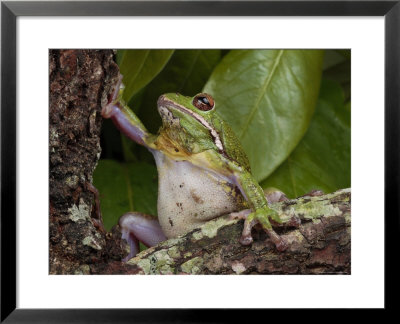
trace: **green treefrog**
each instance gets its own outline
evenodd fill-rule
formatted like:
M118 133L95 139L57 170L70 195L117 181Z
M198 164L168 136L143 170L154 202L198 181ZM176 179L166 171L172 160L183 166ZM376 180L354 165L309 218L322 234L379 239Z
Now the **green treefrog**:
M272 228L270 219L279 224L283 223L277 212L270 208L263 191L251 173L249 161L239 141L230 127L216 112L216 104L210 94L202 93L189 97L176 93L169 93L160 96L157 103L158 110L162 120L162 125L157 135L150 134L138 118L123 101L122 96L123 91L122 76L120 76L119 82L108 104L102 109L103 118L111 118L120 131L137 143L144 146L153 154L158 169L158 223L155 218L136 212L130 212L122 216L119 221L123 237L130 245L130 253L124 260L126 261L138 253L138 240L149 246L153 246L168 238L173 238L185 233L216 217L229 214L235 217L245 218L244 226L240 240L241 244L248 245L252 243L251 229L256 224L260 224L280 252L287 248L287 244Z

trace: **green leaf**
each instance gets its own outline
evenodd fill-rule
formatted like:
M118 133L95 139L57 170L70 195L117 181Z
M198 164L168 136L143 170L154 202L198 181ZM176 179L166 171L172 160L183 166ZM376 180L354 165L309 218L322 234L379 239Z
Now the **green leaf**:
M189 96L193 96L200 92L221 57L221 50L175 50L175 51L168 63L158 76L146 87L145 92L140 109L139 117L149 130L151 132L156 132L161 125L161 121L156 106L157 100L160 95L170 92L177 92Z
M340 83L344 91L345 95L345 101L350 100L351 90L351 50L326 50L325 53L323 68L324 72L322 78L331 80L336 81Z
M323 72L323 78L326 79L332 80L340 83L344 91L345 95L345 99L348 100L350 99L351 91L351 62L349 59L345 61L338 64L327 69Z
M264 188L273 187L280 189L289 197L294 198L307 193L314 189L319 189L327 193L343 188L350 187L351 157L350 150L351 146L350 127L350 106L344 104L344 97L343 90L337 82L327 80L323 80L317 107L308 131L303 139L294 151L284 163L269 177L260 185Z
M337 50L331 49L327 49L329 50L325 50L325 53L323 63L323 70L325 70L335 66L346 61L347 60L346 56Z
M132 97L141 89L147 85L163 68L170 58L174 51L175 50L120 50L117 57L121 73L123 76L123 82L125 86L124 95L125 102L129 102Z
M351 58L351 49L337 49L336 51L340 54L346 58L350 60Z
M157 171L155 165L144 163L120 163L113 160L100 160L93 176L94 180L94 185L98 190L100 194L100 204L105 228L109 230L117 223L120 216L129 211L137 211L153 215L156 215L157 197Z
M316 105L319 89L322 69L323 51L319 50L232 50L226 55L215 69L203 91L209 93L214 97L219 114L230 124L240 140L250 160L253 174L259 181L265 178L275 170L289 155L297 145L305 133L307 129Z
M122 159L123 157L122 144L121 146L120 134L121 134L110 119L103 119L101 134L101 145L102 147L101 158L105 159L115 158Z

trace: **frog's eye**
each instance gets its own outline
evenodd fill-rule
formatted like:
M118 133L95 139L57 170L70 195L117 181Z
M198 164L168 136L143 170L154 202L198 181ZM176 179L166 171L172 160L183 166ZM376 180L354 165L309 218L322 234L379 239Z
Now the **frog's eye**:
M209 111L213 109L215 105L214 100L209 94L202 93L197 95L196 95L193 100L193 105L200 110L205 111Z

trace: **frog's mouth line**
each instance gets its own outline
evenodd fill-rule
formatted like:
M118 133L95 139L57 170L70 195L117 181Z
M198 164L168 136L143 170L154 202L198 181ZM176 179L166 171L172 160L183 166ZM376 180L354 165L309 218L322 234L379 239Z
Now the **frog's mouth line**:
M222 152L224 152L224 148L223 147L222 142L218 133L203 117L188 109L167 99L163 94L162 96L160 96L157 102L158 109L161 115L162 113L163 115L162 109L165 109L172 113L170 108L178 110L182 112L191 116L204 126L206 128L209 130L214 142L218 149Z

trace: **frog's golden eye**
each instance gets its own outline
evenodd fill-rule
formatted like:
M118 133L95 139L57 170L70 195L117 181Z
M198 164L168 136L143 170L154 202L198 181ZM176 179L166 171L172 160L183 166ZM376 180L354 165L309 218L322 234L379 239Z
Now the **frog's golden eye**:
M215 105L214 100L209 94L203 93L199 93L201 94L196 95L193 100L193 105L200 110L205 111L209 111L213 109Z

